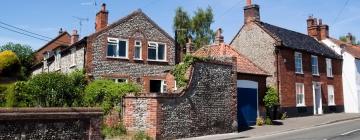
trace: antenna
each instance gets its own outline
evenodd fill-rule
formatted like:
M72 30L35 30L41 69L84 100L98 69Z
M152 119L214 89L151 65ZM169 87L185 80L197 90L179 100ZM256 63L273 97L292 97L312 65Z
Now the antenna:
M79 21L79 35L81 35L82 31L83 20L84 21L88 22L90 20L88 18L84 18L75 16L72 17L76 19Z
M82 5L92 5L96 7L97 5L97 4L96 0L93 0L93 2L84 2L79 4Z

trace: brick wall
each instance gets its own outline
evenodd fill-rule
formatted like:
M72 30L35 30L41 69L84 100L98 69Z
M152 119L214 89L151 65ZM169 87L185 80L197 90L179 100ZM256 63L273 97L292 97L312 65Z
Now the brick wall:
M0 139L52 139L56 138L61 139L74 139L95 140L99 140L103 139L100 132L100 128L102 121L102 110L98 108L31 108L14 108L10 109L0 109Z
M194 65L188 87L184 92L177 94L146 94L139 96L129 96L124 98L124 122L129 131L135 131L144 130L151 136L158 139L170 139L191 137L198 136L233 132L237 130L236 109L236 73L231 64L224 64L199 62Z
M43 54L47 51L51 51L57 47L62 44L65 45L69 45L71 40L70 37L70 35L66 32L62 34L56 38L51 42L48 43L50 44L45 44L47 45L37 51L35 54L35 56L36 62L40 62L42 61L44 56Z
M302 112L309 115L313 113L313 88L312 86L313 82L321 82L322 97L322 101L324 112L327 112L328 104L327 100L328 96L327 92L327 85L334 85L335 99L336 106L341 113L343 110L343 105L342 82L342 70L341 72L342 64L342 60L332 59L333 75L335 76L331 78L327 77L326 70L326 58L322 56L318 56L318 64L319 72L320 76L312 76L311 59L311 54L305 52L301 52L303 61L303 68L304 74L295 74L295 69L294 50L288 49L281 49L279 54L280 70L280 101L281 107L286 108L285 110L295 113L294 114L298 112L299 108L296 108L296 94L295 83L304 83L305 97L305 103L306 107L303 107Z

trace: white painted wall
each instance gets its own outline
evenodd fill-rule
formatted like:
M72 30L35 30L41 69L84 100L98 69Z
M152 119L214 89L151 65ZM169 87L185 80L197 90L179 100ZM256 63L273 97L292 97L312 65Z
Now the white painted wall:
M360 89L360 72L359 74L360 66L360 61L350 54L346 52L341 53L341 47L336 44L330 40L326 39L321 41L338 54L343 56L342 76L343 88L344 107L346 113L360 113L360 104L359 100L360 96L359 97Z

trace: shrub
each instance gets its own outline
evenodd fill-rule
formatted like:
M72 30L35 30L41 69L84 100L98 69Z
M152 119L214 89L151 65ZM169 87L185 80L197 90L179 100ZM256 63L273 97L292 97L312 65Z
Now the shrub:
M287 112L283 112L285 113L282 113L281 118L281 120L285 120L287 117L288 119Z
M9 86L5 92L6 105L4 106L9 107L31 107L35 105L34 98L34 96L28 92L30 90L26 82L25 82L19 81L21 82L16 82L16 83Z
M121 123L119 123L116 125L111 127L104 125L103 124L101 132L104 136L105 135L106 138L112 138L116 136L120 136L126 134L126 130L125 126Z
M14 52L7 50L6 51L0 52L0 75L7 76L16 76L20 71L21 67L19 59Z
M36 75L29 80L28 83L29 90L29 94L33 95L35 98L36 105L44 107L57 107L72 106L76 98L79 98L76 92L74 84L73 84L71 79L66 75L61 73L55 72L52 72L48 73L43 73Z
M109 113L110 110L120 102L123 96L127 93L135 93L140 91L140 87L136 85L131 83L116 83L110 80L96 80L92 82L85 88L85 95L84 99L86 104L89 106L101 106L104 110L105 114Z
M25 78L30 75L30 69L32 65L34 62L34 55L33 51L30 46L26 45L10 43L8 43L0 47L0 52L4 51L9 50L15 53L17 57L18 57L21 64L21 73L20 78Z
M143 131L140 131L135 134L133 139L136 140L151 140L153 139L149 136Z
M265 121L263 118L264 117L259 116L261 117L257 117L256 121L256 125L259 126L260 126L264 125Z
M278 94L275 88L271 87L268 87L266 93L266 94L263 100L265 104L266 107L271 108L277 105L278 105Z
M273 124L271 119L269 119L271 118L267 116L265 120L265 124L268 125L272 125Z
M84 94L84 90L87 84L86 75L85 77L85 72L82 70L76 70L68 74L69 77L73 86L74 86L73 93L74 93L74 97L73 106L82 106L84 105L83 100Z

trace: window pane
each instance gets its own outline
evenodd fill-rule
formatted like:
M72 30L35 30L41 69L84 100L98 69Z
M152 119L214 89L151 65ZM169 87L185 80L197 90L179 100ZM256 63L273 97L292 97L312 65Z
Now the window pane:
M142 58L140 57L141 53L141 47L135 47L134 58L138 59Z
M163 44L159 44L158 47L158 59L160 60L164 60L165 58L165 45Z
M150 80L150 92L153 93L160 93L161 91L161 82L162 84L161 80Z
M148 51L148 59L156 60L156 49L153 49L149 48Z
M120 57L126 57L126 41L119 41L119 53L118 53Z
M115 44L110 42L108 44L107 56L115 56L116 48L117 44L116 46L116 42Z

